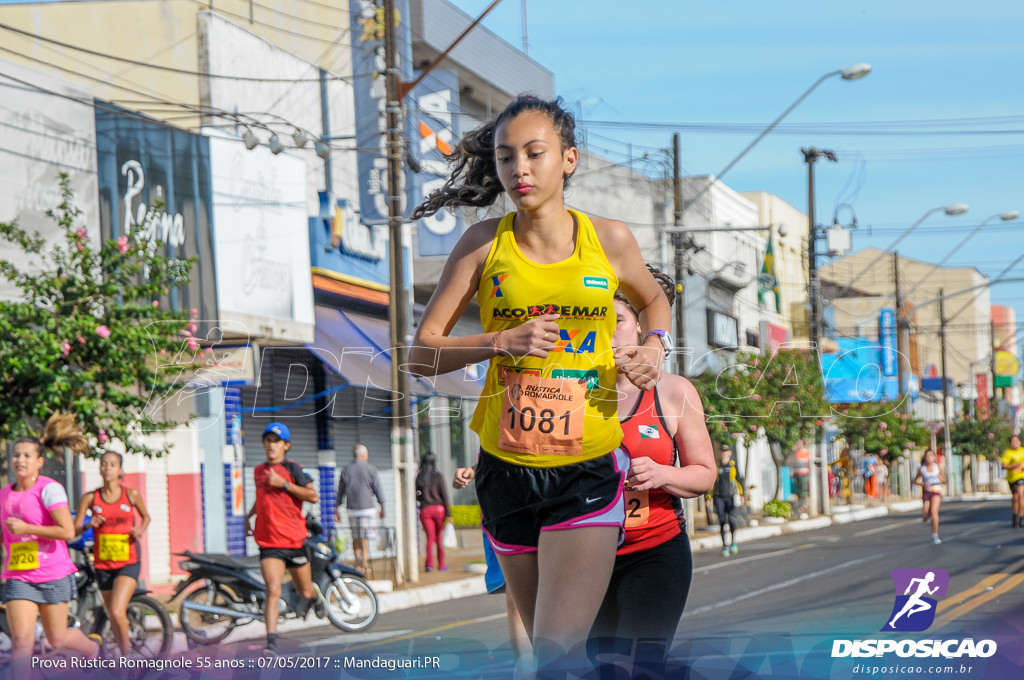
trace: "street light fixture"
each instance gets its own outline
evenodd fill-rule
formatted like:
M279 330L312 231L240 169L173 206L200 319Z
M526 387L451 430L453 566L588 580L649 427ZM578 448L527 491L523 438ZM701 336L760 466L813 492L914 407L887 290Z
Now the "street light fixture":
M1019 212L1015 210L1011 210L1003 213L995 214L987 218L976 227L942 259L939 263L935 265L920 279L915 283L911 290L902 295L905 299L910 297L912 293L918 289L932 274L939 269L956 253L979 231L987 224L998 217L1002 221L1011 221L1019 218Z
M936 212L942 211L949 216L956 216L967 212L969 208L967 204L961 203L956 203L931 209L907 229L891 244L874 259L864 267L862 267L860 271L850 282L845 285L843 289L837 297L841 297L847 292L853 289L853 285L866 273L872 269L875 264L888 254L907 236L915 230L919 226L931 215Z

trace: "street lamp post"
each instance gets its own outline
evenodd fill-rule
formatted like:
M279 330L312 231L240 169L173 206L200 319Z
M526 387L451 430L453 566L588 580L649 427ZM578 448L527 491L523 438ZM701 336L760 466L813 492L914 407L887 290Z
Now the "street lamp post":
M683 204L681 193L678 166L679 159L678 134L674 135L674 160L676 189L675 196L675 214L673 236L674 260L676 264L677 288L677 309L683 306L683 288L680 276L684 273L685 251L697 248L693 239L686 236L686 230L682 228L685 211L694 204L718 182L737 163L820 85L826 80L835 76L840 76L842 80L849 81L860 79L870 73L872 67L866 63L856 63L822 75L774 120L732 160L724 167L691 198ZM681 348L686 345L681 323L677 326L676 337L676 346ZM677 321L683 312L677 310Z

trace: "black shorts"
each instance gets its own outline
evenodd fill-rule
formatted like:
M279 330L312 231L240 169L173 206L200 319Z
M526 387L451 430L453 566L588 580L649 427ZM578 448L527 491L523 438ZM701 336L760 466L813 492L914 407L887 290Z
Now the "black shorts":
M1018 487L1024 485L1024 478L1022 478L1015 481L1010 484L1011 487Z
M138 581L141 569L141 563L137 560L135 563L126 565L116 569L95 569L97 585L100 591L105 591L112 590L115 581L118 576L128 576Z
M283 561L286 567L289 569L299 568L309 564L308 557L304 548L291 549L275 548L266 548L260 547L260 558L261 562L267 559L277 559Z
M732 515L734 511L734 500L732 496L714 496L714 500L715 512L718 518L719 523L723 524L732 520Z
M648 643L656 641L660 645L670 645L686 603L692 579L692 560L690 542L684 531L667 541L648 549L616 557L611 581L591 632L593 638L646 639Z
M629 466L629 457L624 449L618 448L607 455L584 462L549 468L527 467L506 462L486 452L481 451L475 479L476 490L481 509L483 527L490 538L496 554L511 555L537 551L540 532L596 526L618 526L621 534L624 515L623 493L625 476Z

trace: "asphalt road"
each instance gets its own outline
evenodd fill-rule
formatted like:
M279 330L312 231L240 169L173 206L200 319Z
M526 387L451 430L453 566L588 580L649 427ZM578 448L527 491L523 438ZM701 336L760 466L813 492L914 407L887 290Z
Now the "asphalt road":
M862 677L995 679L1024 677L1024 588L1024 530L1011 530L1007 502L948 503L942 508L941 545L933 545L929 529L914 512L742 544L738 554L727 558L714 551L695 554L693 586L664 675L668 677L722 679L858 678ZM331 659L341 677L372 678L511 677L512 660L507 647L503 596L477 596L383 615L368 633L348 636L328 627L287 634L283 647L290 656ZM935 609L914 621L926 629L910 632L880 632L893 615L897 592L891 571L907 569L948 574L948 588L935 594ZM957 657L900 657L898 650L879 657L831 657L837 640L890 640L912 646L922 640L969 640L975 643L944 648ZM995 642L994 655L972 658L966 654L983 639ZM253 642L221 654L253 654ZM615 677L631 677L625 670ZM421 667L400 668L415 662Z

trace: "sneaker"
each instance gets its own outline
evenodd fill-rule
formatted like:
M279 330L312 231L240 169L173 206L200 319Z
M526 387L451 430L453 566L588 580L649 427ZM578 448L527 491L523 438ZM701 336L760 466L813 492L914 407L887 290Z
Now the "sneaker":
M431 566L426 566L425 569L426 572L431 572L433 571L433 567Z
M937 534L933 534L932 539L934 544L941 544L942 542L941 540Z
M98 648L96 655L91 658L102 658L104 655L104 640L102 636L96 633L91 633L87 635L88 639L97 644Z
M1020 517L1016 515L1013 515L1012 520L1012 528L1015 528L1013 529L1019 528L1020 522Z
M738 552L738 547L736 543L733 543L730 547L729 549L732 555L733 554L737 554Z
M722 551L722 555L724 556L728 556L730 555L730 551L728 547L723 547Z
M446 566L442 567L441 566L439 570L443 572L448 570L448 567Z
M262 656L275 656L279 655L277 644L277 637L275 634L273 637L269 636L267 638L265 647L261 651Z
M298 619L302 620L306 619L311 608L318 598L314 595L313 597L303 600L296 609L296 615Z

